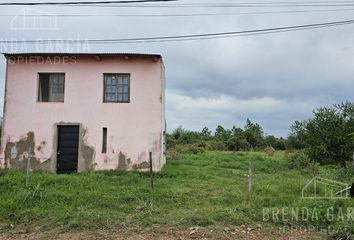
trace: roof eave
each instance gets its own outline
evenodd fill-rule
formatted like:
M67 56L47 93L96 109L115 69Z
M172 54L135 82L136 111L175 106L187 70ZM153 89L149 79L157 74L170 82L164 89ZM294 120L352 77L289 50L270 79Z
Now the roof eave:
M27 56L40 56L44 57L49 56L84 56L103 57L127 57L148 58L153 58L162 59L162 56L159 54L155 54L135 53L2 53L5 57L6 58L10 57Z

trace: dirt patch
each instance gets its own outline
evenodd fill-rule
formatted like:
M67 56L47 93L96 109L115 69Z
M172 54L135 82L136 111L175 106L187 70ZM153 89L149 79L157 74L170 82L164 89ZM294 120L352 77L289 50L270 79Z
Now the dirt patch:
M10 233L0 233L0 240L20 239L75 239L116 239L139 240L137 239L165 240L174 239L172 240L195 239L240 239L259 240L263 239L268 240L274 239L291 240L303 240L308 239L315 240L328 238L325 234L314 232L307 232L299 230L283 231L279 228L275 227L259 228L257 227L253 228L244 226L214 227L200 227L196 226L183 228L179 227L172 227L156 225L155 226L144 228L123 228L108 230L77 231L67 232L55 230L53 231L42 231L38 229L32 232L26 231Z

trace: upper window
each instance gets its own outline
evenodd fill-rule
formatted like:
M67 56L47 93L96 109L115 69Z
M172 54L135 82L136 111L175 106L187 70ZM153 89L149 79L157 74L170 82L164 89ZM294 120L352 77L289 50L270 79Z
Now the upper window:
M130 102L130 75L128 74L105 74L104 77L104 102Z
M41 102L64 102L65 77L65 74L60 74L54 73L56 74L46 73L40 73L39 75L38 96L38 101Z

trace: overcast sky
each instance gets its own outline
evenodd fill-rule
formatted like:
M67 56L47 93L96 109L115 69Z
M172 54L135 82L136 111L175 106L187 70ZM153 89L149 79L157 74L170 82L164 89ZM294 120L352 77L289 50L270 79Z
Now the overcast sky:
M346 101L354 101L354 25L276 34L181 42L97 45L89 45L90 52L130 52L159 53L163 55L166 67L167 87L167 121L169 131L181 125L187 129L200 130L205 126L214 130L218 124L227 127L237 126L243 127L247 118L259 123L263 126L266 133L278 136L287 136L291 123L295 120L306 119L312 115L312 110L318 107ZM25 40L53 38L93 39L162 36L246 30L352 19L354 11L321 11L328 9L343 9L348 7L248 8L209 8L205 7L193 8L115 8L93 7L30 7L48 14L101 14L105 15L124 14L146 14L240 13L293 10L314 10L318 12L294 13L251 14L203 16L165 17L149 17L145 16L125 17L110 16L102 17L58 17L57 29L49 30L16 30L12 24L13 16L0 16L0 40ZM15 46L1 44L1 52L26 51L57 51L50 47L42 49L35 45L21 46L21 50ZM23 8L21 7L0 6L0 15L15 15ZM1 58L0 71L1 106L3 103L5 59ZM201 0L187 0L179 3L204 3L209 1ZM73 47L75 52L82 50L78 47ZM64 49L73 50L64 46Z

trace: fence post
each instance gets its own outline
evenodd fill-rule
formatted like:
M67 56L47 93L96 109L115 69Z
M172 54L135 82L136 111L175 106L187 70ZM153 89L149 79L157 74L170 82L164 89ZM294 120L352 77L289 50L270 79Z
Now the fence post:
M150 169L150 186L152 191L154 187L153 180L153 167L152 163L153 165L152 158L152 152L149 152Z
M27 155L26 171L25 181L25 185L28 186L29 182L30 167L30 163L31 157L30 148Z
M253 162L249 161L248 177L248 196L250 197L252 189L252 163Z

